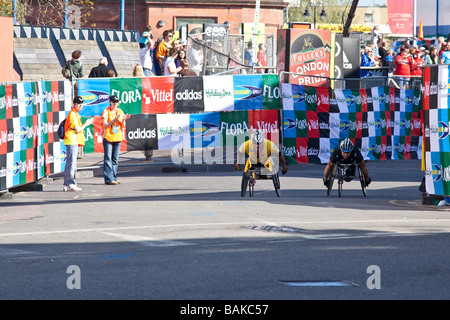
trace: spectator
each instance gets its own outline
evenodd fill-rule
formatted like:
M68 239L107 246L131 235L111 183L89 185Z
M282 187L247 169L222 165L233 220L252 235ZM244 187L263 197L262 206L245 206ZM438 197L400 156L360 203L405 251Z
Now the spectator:
M82 78L85 76L84 69L84 65L81 60L82 56L82 52L80 50L76 50L72 52L72 59L68 61L68 65L71 75L72 76L68 79L72 81L72 78Z
M190 63L190 68L197 74L195 75L200 75L202 71L203 65L203 54L202 50L201 45L198 41L199 40L192 40L191 44L192 44L189 48L186 54L187 55L187 59Z
M259 50L257 54L257 56L258 66L263 67L267 67L266 53L267 45L263 43L260 43L259 46ZM267 73L268 70L266 69L257 69L258 73Z
M173 40L171 44L171 46L177 49L177 50L181 50L182 48L182 42L181 38L176 38L178 39Z
M180 50L179 49L178 54L175 59L175 63L177 68L180 67L181 67L181 60L186 59L186 52L184 50Z
M253 49L252 43L251 41L247 43L247 48L244 53L244 64L249 66L252 67L252 69L250 69L249 68L248 73L253 73Z
M148 24L145 28L145 30L143 33L139 43L141 49L147 45L149 37L151 38L149 39L153 39L152 32L152 27L149 25Z
M145 76L152 76L153 74L152 69L153 71L153 66L152 49L154 45L153 36L151 32L151 27L150 29L146 34L147 42L146 44L140 43L140 47L139 54L140 59L143 70Z
M106 57L101 57L99 60L99 65L95 67L92 68L88 77L91 78L97 78L106 77L107 75L107 73L110 69L106 66L108 65L108 61Z
M399 76L398 81L398 85L402 88L408 88L408 83L410 79L411 71L414 67L414 61L408 53L408 49L403 45L400 49L400 53L396 56L394 61L396 66L395 70L394 75Z
M215 41L213 45L213 50L211 50L211 64L209 65L216 67L222 66L223 68L226 64L225 56L226 55L222 54L223 50L223 42L221 41ZM214 68L216 69L211 69L207 70L207 74L215 74L220 72L224 70L225 69L218 68Z
M369 46L367 46L364 51L364 52L361 57L361 67L370 67L374 66L374 62L371 58L370 55L372 52L372 48ZM360 71L360 75L361 77L365 77L372 76L372 72L366 69L361 69Z
M178 52L176 48L171 47L167 50L166 55L166 60L164 64L164 75L167 76L177 76L179 71L181 71L181 67L176 68L175 61L174 62L176 55L177 57Z
M440 63L443 64L450 64L450 43L447 43L444 48L445 48L443 52L441 53L440 58Z
M441 36L441 37L438 38L437 43L437 47L439 50L438 56L440 59L441 53L445 51L445 47L446 43L445 42L445 38Z
M75 173L77 169L77 164L78 148L85 145L84 129L94 123L94 118L89 118L83 125L79 113L83 105L83 100L81 96L76 96L73 101L72 109L70 110L66 119L65 128L64 144L66 148L66 163L64 175L63 191L81 191L82 189L78 187L75 178Z
M382 62L382 66L384 67L388 67L390 69L387 69L387 75L392 75L394 71L395 66L394 59L392 55L392 51L389 49L385 51L387 52L386 53Z
M155 45L152 50L152 56L153 70L152 70L155 76L157 76L161 75L160 63L159 62L156 57L156 52L159 45L163 40L162 39L158 39Z
M179 73L180 76L197 76L197 74L195 72L195 71L189 69L189 62L185 59L183 59L180 61L182 70Z
M430 56L429 54L430 60L430 64L438 64L439 62L439 58L437 54L437 48L435 47L431 47L430 50Z
M425 65L425 61L421 58L421 53L420 49L415 49L415 51L413 53L414 66L411 70L411 76L420 76L421 78L422 74L423 66Z
M429 50L425 50L424 52L423 59L426 65L432 64L431 61L430 55L430 51Z
M378 49L378 56L380 57L380 61L383 61L385 57L387 54L387 42L385 41L381 41L381 44L379 48Z
M145 75L143 71L142 65L141 64L137 64L134 68L133 73L133 77L144 77Z
M116 76L114 71L110 69L110 71L109 69L106 75L106 77L108 77L112 78Z
M156 53L156 59L157 59L160 66L161 73L163 73L164 69L162 67L162 61L165 57L166 52L168 48L172 47L170 43L173 36L173 30L167 30L163 32L163 41L158 45Z
M381 39L381 35L379 32L379 26L377 25L375 25L371 33L371 44L373 47L373 53L375 57L379 55L378 46L378 44Z

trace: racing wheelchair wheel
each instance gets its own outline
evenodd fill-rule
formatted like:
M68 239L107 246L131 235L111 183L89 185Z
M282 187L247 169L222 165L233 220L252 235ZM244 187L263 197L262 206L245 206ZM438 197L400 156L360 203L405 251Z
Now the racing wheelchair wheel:
M272 176L272 179L275 191L278 197L282 196L281 195L280 187L280 183L279 174L277 173Z
M366 185L364 175L361 168L358 165L358 172L361 186L362 190L363 193L365 197L367 196Z
M329 196L331 192L335 178L337 166L335 165L334 165L329 174L328 179L329 182L327 192L327 196Z
M241 188L241 197L245 197L246 192L247 188L248 185L249 187L249 175L245 173L244 174L242 177Z

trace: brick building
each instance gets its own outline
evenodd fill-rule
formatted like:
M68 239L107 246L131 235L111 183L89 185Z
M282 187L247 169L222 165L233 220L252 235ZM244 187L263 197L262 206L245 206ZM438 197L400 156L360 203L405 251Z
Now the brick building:
M153 34L157 37L162 37L163 30L170 29L178 30L183 24L218 23L230 22L229 33L238 35L241 23L254 23L256 1L238 0L203 0L199 1L179 0L132 0L125 0L124 29L129 30L135 29L141 33L147 24L153 26ZM84 27L89 27L94 23L96 28L120 29L120 16L121 0L100 1L95 1L95 9L89 22ZM260 7L260 23L265 23L265 32L276 34L276 30L282 27L283 21L283 11L289 4L283 0L261 0ZM164 21L164 25L158 28L157 21Z

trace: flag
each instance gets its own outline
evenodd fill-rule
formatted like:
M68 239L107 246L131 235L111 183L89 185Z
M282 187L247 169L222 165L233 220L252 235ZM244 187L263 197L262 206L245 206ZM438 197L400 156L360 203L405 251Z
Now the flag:
M422 41L423 39L423 26L422 21L421 19L419 27L418 36L419 40Z

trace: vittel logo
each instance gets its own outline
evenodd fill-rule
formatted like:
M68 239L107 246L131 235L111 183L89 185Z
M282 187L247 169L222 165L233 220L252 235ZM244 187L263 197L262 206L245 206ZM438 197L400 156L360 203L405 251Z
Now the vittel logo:
M176 93L175 98L177 101L184 100L192 101L197 100L202 100L203 98L203 92L201 91L195 92L197 91L192 90L188 90L186 89L185 91Z
M297 151L297 156L300 157L304 157L308 155L308 149L302 146L299 146L299 147Z
M321 95L320 94L318 101L318 105L319 105L323 104L328 105L330 104L330 100L329 96Z
M137 128L137 130L128 132L128 139L132 140L137 139L151 139L156 138L156 129L150 130L148 130L145 128L141 130L140 128Z

